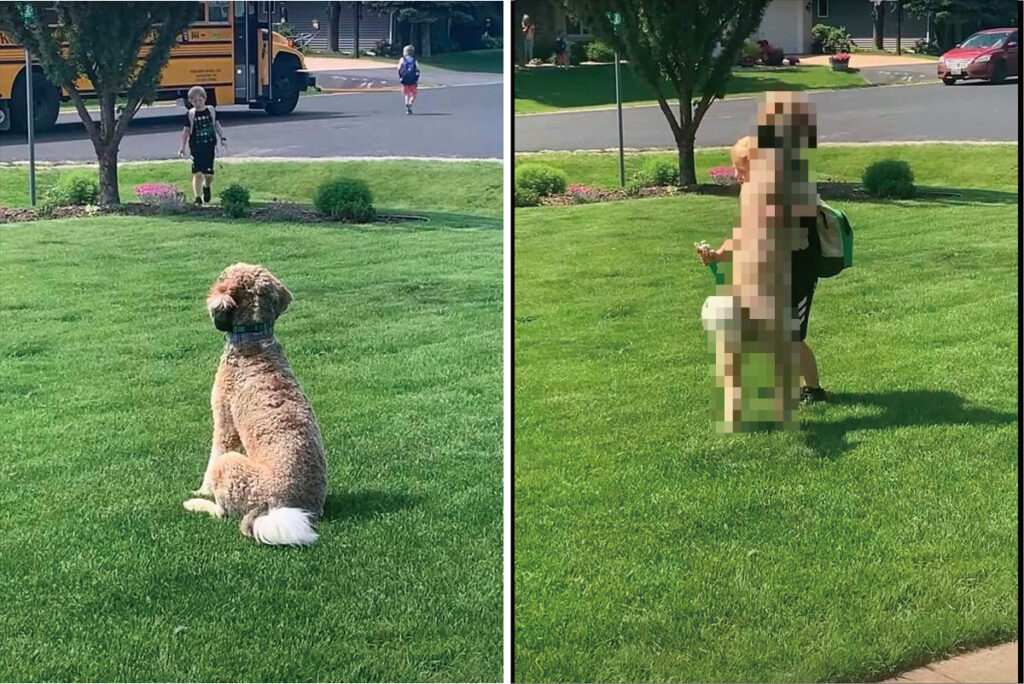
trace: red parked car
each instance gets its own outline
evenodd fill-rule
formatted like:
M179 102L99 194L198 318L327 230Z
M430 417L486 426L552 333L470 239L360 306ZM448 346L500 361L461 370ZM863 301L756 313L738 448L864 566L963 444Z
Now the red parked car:
M997 83L1009 76L1019 76L1018 28L998 28L977 32L951 50L941 56L938 67L938 76L945 85L951 85L958 80L969 79L982 79Z

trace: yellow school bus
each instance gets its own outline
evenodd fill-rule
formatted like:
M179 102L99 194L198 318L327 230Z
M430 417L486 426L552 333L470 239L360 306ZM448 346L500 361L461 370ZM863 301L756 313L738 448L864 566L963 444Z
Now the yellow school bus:
M216 105L246 104L251 109L263 109L272 115L284 115L294 110L301 92L316 83L306 70L302 54L283 36L273 30L273 24L284 11L282 2L207 2L196 3L196 18L182 34L181 40L172 50L159 82L156 99L171 100L183 98L190 87L200 85L207 89L208 103ZM0 130L26 130L27 118L24 50L7 36L0 34ZM32 74L34 99L32 112L36 131L45 130L55 125L61 102L70 100L68 92L53 86L36 61ZM82 77L75 86L84 97L95 95L90 82ZM111 2L111 12L117 12L117 5Z

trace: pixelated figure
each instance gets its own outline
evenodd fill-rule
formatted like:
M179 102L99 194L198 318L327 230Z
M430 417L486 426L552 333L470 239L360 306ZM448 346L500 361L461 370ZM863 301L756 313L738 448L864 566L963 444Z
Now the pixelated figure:
M797 92L769 92L758 106L755 134L738 142L732 153L741 187L739 220L731 239L732 264L731 278L703 305L702 320L714 358L713 370L720 393L716 393L715 422L717 432L744 432L767 428L798 429L796 414L800 399L800 320L792 305L793 281L792 252L808 248L808 228L813 229L817 213L817 187L810 177L807 150L816 146L816 116L806 96Z

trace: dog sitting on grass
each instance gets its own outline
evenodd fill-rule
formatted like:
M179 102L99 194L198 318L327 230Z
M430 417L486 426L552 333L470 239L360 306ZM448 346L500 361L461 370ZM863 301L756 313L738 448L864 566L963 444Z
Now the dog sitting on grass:
M274 323L290 304L291 294L277 278L260 266L239 263L227 268L213 285L205 303L215 327L228 335L213 387L211 399L214 427L211 455L201 486L194 494L214 499L194 498L184 502L184 507L191 512L204 512L216 517L241 516L240 532L262 544L291 545L312 544L319 537L313 526L321 515L326 495L326 462L320 432L310 404L299 385L273 333Z

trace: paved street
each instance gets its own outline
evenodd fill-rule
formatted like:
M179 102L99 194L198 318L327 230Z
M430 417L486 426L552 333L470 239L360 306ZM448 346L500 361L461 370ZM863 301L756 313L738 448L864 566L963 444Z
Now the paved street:
M1018 81L1011 79L1000 85L970 82L947 87L940 84L854 89L810 94L810 100L816 104L819 118L818 141L823 143L932 140L967 141L1018 141ZM604 149L617 147L616 111L611 110L520 116L514 122L514 145L516 151ZM717 146L730 145L749 131L751 119L755 111L756 98L714 102L699 129L696 140L697 146ZM675 146L669 127L657 105L623 109L624 145L630 148L662 148Z
M237 106L218 108L218 115L229 141L228 156L330 157L335 156L400 156L501 158L503 154L502 135L502 97L501 74L459 74L448 79L450 86L422 89L413 116L406 116L400 92L380 92L303 96L292 116L270 117L265 112ZM178 107L155 107L142 109L120 145L120 160L168 159L176 156L185 110ZM61 115L55 129L37 137L36 158L42 161L95 161L95 152L76 112ZM26 161L28 154L25 136L5 133L0 134L0 161Z

